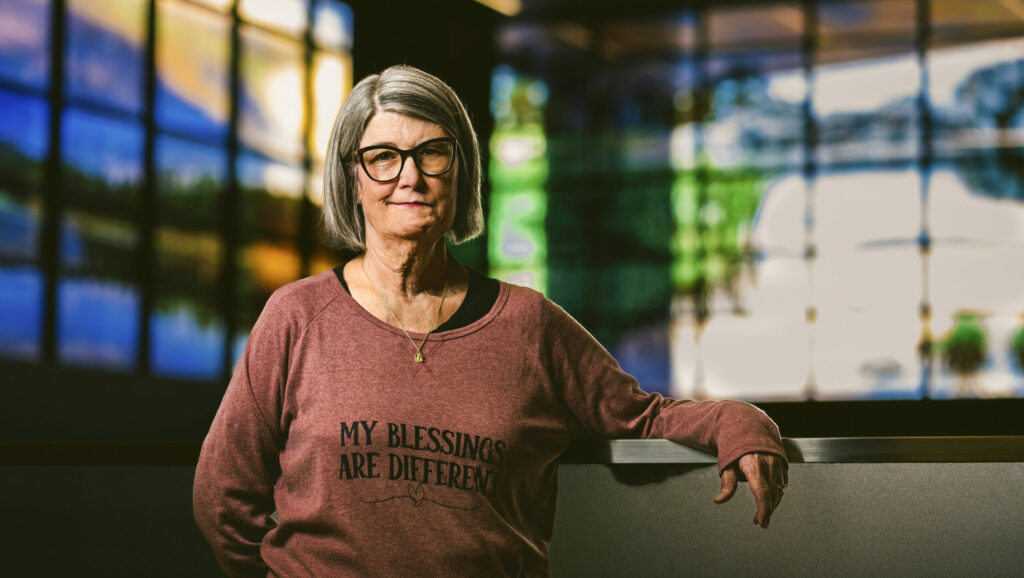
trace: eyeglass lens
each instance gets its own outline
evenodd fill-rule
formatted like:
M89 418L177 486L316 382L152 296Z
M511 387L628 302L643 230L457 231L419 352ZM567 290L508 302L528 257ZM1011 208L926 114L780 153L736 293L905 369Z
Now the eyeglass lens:
M452 141L445 139L438 139L423 143L411 150L405 151L392 147L381 146L368 148L361 153L362 164L371 178L380 181L389 181L398 177L403 167L406 156L411 156L421 172L428 176L437 176L446 172L450 169L453 163L454 149Z

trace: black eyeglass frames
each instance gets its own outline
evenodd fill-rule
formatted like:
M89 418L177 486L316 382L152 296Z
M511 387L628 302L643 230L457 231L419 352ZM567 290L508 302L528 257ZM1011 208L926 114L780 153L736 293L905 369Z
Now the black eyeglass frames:
M404 150L388 145L375 145L358 149L355 154L367 175L376 182L387 182L397 179L403 169L406 158L411 156L418 170L425 176L439 176L448 172L454 164L456 141L448 136L426 141L411 149Z

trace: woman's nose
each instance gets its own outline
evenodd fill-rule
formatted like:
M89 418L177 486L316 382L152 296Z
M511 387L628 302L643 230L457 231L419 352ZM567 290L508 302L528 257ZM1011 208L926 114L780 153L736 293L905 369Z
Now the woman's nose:
M398 180L398 184L415 188L422 181L422 175L417 166L413 157L409 155L406 159L401 169Z

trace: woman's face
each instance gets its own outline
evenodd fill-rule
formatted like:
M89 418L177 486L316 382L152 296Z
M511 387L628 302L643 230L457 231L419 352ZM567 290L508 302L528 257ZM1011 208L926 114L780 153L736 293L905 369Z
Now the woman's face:
M452 226L456 212L457 176L459 168L457 159L449 172L436 176L427 176L421 173L411 155L408 155L397 178L386 182L377 182L370 178L362 166L357 167L357 194L363 208L367 239L400 239L433 242L442 237ZM433 139L448 137L444 130L436 124L391 112L380 112L371 119L366 128L358 148L381 145L407 150ZM369 163L368 153L363 157Z

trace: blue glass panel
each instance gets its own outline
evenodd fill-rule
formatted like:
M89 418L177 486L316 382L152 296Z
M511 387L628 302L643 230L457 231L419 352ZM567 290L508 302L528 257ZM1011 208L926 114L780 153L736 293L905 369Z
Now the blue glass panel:
M142 109L144 68L143 63L147 1L141 0L110 0L101 3L90 0L70 0L67 5L67 41L65 47L66 92L72 97L85 99L135 112Z
M151 364L155 374L190 379L214 379L220 376L225 342L225 324L218 322L202 322L186 304L176 308L161 308L151 316Z
M68 108L65 112L61 148L65 164L62 168L62 185L68 209L64 216L61 260L64 266L81 271L85 270L125 280L135 278L132 267L137 246L137 215L138 183L142 175L143 132L139 126L94 115Z
M241 358L248 340L249 332L247 329L246 331L242 331L236 334L234 341L232 344L232 367L236 366Z
M0 146L3 150L14 149L14 153L26 157L20 160L38 162L43 161L47 152L47 145L49 105L44 99L28 97L0 89Z
M315 42L322 47L346 51L351 49L353 38L353 15L352 10L347 4L334 0L316 0L314 11L313 36Z
M227 163L226 151L169 137L160 137L156 143L156 167L158 175L157 226L155 234L156 266L155 309L150 319L151 349L149 353L154 372L160 375L193 379L214 379L220 376L226 337L226 325L218 310L217 285L222 262L223 248L218 229L218 205L223 187Z
M42 325L43 303L43 285L41 272L36 267L0 265L0 355L24 359L35 359L39 358Z
M119 282L90 277L66 277L60 280L58 287L58 343L59 358L62 363L118 370L132 370L135 366L138 338L139 295L136 289Z
M42 180L44 158L46 153L48 106L45 100L26 97L0 90L0 255L24 259L33 259L36 255L40 223L41 199L38 193Z
M42 88L48 85L50 65L49 53L50 5L49 0L0 0L0 77L12 81L34 87Z
M615 344L609 348L613 355L624 371L634 376L645 391L662 393L668 396L671 392L670 349L669 332L665 326L656 325L627 333Z
M64 191L71 206L83 208L110 215L134 219L138 193L137 189L143 175L143 161L144 133L141 126L69 108L64 112L61 153L64 162L62 178Z
M199 136L220 138L226 135L229 111L230 19L227 15L216 15L180 2L161 1L158 5L156 60L157 80L155 100L155 118L161 127Z

